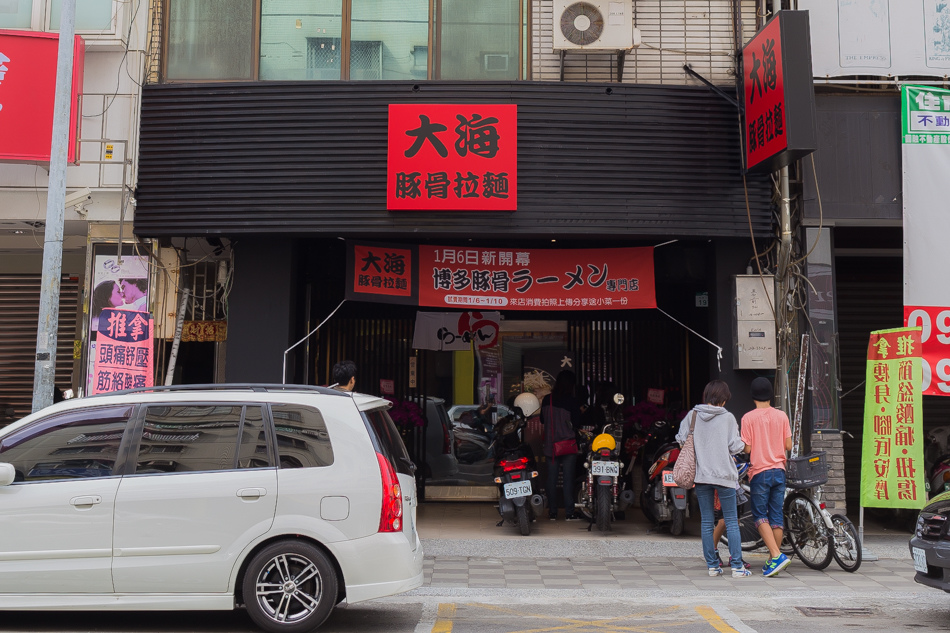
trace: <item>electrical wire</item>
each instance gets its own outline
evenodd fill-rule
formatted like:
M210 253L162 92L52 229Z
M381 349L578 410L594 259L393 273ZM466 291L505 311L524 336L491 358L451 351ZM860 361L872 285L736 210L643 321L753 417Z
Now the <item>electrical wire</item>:
M126 35L125 45L122 57L118 63L116 78L116 87L108 103L101 112L91 115L83 115L83 118L97 118L103 116L111 107L118 95L120 87L120 78L123 68L135 85L141 88L144 83L140 83L128 73L128 69L125 63L128 57L131 38L132 29L143 0L136 0L135 8L129 21L128 31ZM114 18L117 21L117 12Z
M814 160L814 153L810 154L811 163L815 185L819 211L819 219L818 234L816 235L814 243L806 255L800 259L795 261L796 264L806 260L810 256L817 246L823 229L823 212L820 191L817 177L817 173Z

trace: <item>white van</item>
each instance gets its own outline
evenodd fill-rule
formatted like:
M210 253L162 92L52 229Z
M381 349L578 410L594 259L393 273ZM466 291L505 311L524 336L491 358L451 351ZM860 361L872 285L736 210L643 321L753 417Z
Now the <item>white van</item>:
M403 592L422 586L423 553L416 529L417 497L412 463L382 399L324 388L290 385L204 385L135 390L60 402L0 430L0 610L228 610L243 606L257 625L269 632L300 632L316 629L339 601L357 602Z

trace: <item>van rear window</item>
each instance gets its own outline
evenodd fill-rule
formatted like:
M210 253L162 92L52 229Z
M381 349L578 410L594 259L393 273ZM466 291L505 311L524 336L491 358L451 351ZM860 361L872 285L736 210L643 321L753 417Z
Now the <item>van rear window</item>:
M385 409L377 409L364 412L367 427L373 440L374 446L393 463L399 474L413 475L414 467L397 428Z

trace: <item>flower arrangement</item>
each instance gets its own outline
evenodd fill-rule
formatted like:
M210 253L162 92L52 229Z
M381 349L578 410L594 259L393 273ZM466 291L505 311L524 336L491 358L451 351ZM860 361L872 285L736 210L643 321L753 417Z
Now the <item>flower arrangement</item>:
M393 405L389 412L390 417L397 426L404 429L415 427L423 427L425 423L425 419L421 408L416 402L409 400L389 400Z
M654 403L644 400L634 405L626 407L623 411L624 419L626 424L631 424L635 428L645 430L649 429L655 421L667 419L668 413L666 409Z

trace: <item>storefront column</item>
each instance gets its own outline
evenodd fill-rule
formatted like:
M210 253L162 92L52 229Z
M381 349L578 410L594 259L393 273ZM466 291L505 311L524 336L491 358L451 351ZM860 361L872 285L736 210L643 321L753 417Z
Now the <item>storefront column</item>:
M811 449L825 451L829 468L827 485L823 486L824 500L829 509L845 514L846 510L846 489L844 449L840 430L842 426L838 381L840 358L836 339L838 318L835 297L835 282L833 260L833 228L807 227L805 231L805 243L810 249L806 263L806 271L809 282L807 307L811 333L808 370L809 378L805 414L805 434L811 434Z
M297 285L294 261L294 244L287 240L251 240L243 238L235 245L234 268L234 287L228 298L228 331L226 369L226 382L248 383L253 382L280 383L282 379L283 352L292 344L291 335ZM293 375L289 368L287 380L292 383Z
M734 370L735 303L733 275L744 274L752 256L752 248L748 239L722 239L714 240L714 266L710 267L715 279L710 279L710 286L716 289L713 297L711 297L712 310L709 317L715 320L710 325L710 331L716 333L715 342L723 348L723 355L721 361L721 371L716 361L714 349L711 355L710 374L711 379L719 378L729 385L732 397L726 406L738 420L754 406L751 398L750 385L755 376L751 370Z

